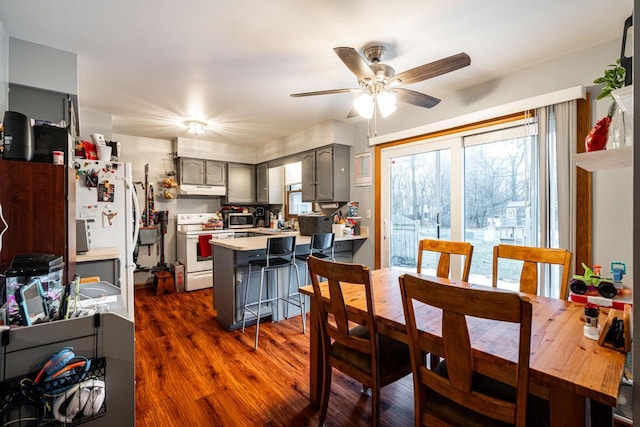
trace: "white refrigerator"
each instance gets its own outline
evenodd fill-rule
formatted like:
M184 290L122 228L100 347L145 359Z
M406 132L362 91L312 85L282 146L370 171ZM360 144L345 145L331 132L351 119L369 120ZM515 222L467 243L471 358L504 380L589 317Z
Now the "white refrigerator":
M76 187L76 219L86 220L90 240L89 253L93 250L101 248L115 248L119 254L121 298L129 318L133 320L134 294L134 272L136 267L133 256L139 232L139 210L137 197L132 178L131 163L107 162L97 160L77 159L79 166Z

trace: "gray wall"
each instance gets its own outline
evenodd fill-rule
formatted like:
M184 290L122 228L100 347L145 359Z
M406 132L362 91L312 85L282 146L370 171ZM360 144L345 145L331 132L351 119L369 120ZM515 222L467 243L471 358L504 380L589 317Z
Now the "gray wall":
M78 95L77 77L77 54L49 47L10 37L9 42L9 81L12 83L60 92L74 95Z

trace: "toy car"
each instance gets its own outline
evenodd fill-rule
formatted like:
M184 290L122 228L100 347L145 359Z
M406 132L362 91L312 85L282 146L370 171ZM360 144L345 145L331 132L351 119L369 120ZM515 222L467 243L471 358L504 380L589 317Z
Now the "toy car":
M571 291L575 294L584 294L590 290L597 290L600 295L606 298L612 298L617 295L617 290L614 285L614 281L609 278L601 278L599 275L599 268L594 272L593 270L583 263L582 264L585 271L583 276L579 275L575 275L569 284ZM595 269L598 266L594 266Z

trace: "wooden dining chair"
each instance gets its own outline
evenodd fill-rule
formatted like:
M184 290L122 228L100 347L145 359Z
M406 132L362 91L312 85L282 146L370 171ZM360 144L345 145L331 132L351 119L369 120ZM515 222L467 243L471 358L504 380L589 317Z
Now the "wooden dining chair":
M310 256L307 260L319 316L320 334L322 342L324 373L322 381L320 413L317 425L323 425L326 418L332 378L333 367L361 383L365 390L370 388L372 399L372 418L371 425L377 426L380 418L380 388L411 373L411 364L408 345L386 336L378 334L373 296L371 273L370 269L364 265L333 262ZM366 310L365 327L347 311L346 300L351 304L358 300L362 301L362 309ZM319 278L325 278L328 283L324 293ZM322 298L328 298L328 304Z
M529 425L535 425L548 415L548 407L531 412L527 421L529 368L532 315L532 306L529 300L516 293L498 290L465 288L433 281L405 273L399 279L413 369L416 426L432 425L481 426L513 425L524 426L529 420ZM468 324L470 317L511 323L520 328L517 340L502 343L514 347L512 362L493 362L488 358L481 359L473 349ZM418 324L421 309L441 309L441 322L439 326ZM432 370L426 366L425 355L432 352L445 355L445 360ZM437 331L430 334L424 330L423 325ZM486 320L476 319L483 325L487 325ZM545 405L539 398L535 404Z
M560 280L560 291L559 295L560 299L568 299L568 284L570 272L571 256L571 252L565 249L545 248L500 244L493 247L493 261L492 286L497 288L499 264L499 259L507 259L524 261L520 275L519 286L519 291L537 295L539 279L538 276L538 264L541 263L562 266L562 272Z
M423 239L419 241L417 267L417 273L420 275L421 271L424 251L439 253L436 276L443 278L449 278L450 274L451 255L459 255L464 257L464 264L461 279L463 281L468 281L473 251L473 245L467 242L450 241L433 239Z

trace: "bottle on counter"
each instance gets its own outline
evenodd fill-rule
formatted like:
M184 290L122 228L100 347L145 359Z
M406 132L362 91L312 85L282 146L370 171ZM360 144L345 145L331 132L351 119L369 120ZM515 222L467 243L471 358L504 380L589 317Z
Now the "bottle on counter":
M274 229L277 228L277 224L275 215L272 213L270 213L270 228Z
M585 319L584 332L584 336L590 339L598 340L600 333L600 326L598 325L599 311L599 305L591 303L586 303L584 310Z

